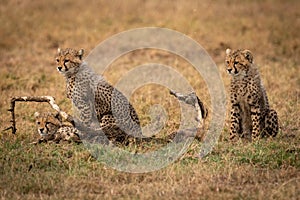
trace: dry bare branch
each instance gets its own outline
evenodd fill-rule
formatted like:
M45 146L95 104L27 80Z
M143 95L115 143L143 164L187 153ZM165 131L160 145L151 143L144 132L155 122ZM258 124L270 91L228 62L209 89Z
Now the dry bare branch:
M16 127L15 114L14 109L15 111L15 104L17 101L24 102L48 102L54 110L56 110L64 119L73 124L74 124L74 122L73 117L69 115L65 112L61 110L57 104L55 102L55 98L51 96L25 96L21 97L17 96L16 97L12 97L10 101L10 107L7 111L11 112L11 118L10 123L11 121L11 126L3 130L5 131L11 129L12 129L12 133L15 134L17 130Z
M197 95L193 92L186 95L176 92L172 90L170 90L170 94L174 96L180 101L184 102L187 104L191 105L195 108L197 112L197 116L196 120L199 122L198 127L199 128L203 128L203 124L205 119L207 118L207 114L208 112L206 108L205 108L203 103Z

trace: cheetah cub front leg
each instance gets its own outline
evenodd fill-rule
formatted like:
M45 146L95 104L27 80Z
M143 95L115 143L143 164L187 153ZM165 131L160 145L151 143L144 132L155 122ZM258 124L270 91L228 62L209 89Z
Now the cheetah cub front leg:
M250 109L251 113L252 127L252 140L256 141L260 136L261 130L261 120L262 122L261 112L259 106L252 106Z
M243 137L241 136L242 132L241 121L240 109L238 105L232 105L231 109L230 130L230 140L233 140L238 137Z

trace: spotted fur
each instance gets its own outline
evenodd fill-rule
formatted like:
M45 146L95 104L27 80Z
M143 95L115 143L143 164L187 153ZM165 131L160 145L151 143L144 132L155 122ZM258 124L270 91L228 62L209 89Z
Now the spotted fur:
M230 134L230 138L233 139L237 136L251 138L252 140L256 140L262 136L276 136L278 132L278 119L276 111L269 108L269 104L266 92L261 80L257 67L255 66L252 53L248 50L235 50L227 49L226 54L225 63L228 74L231 75L231 80L230 99L231 103Z
M80 142L80 138L79 137L78 132L74 127L62 124L62 120L58 113L56 115L52 113L48 112L42 113L37 112L34 114L36 121L37 130L40 136L38 143L51 141L59 143L61 141L69 141Z
M84 50L82 49L78 51L73 49L68 48L61 50L59 49L56 57L57 69L65 78L66 82L66 89L67 97L72 100L72 102L76 109L80 122L89 128L95 124L96 128L100 123L100 128L108 131L105 131L105 135L111 139L117 135L119 139L123 138L125 140L129 134L139 138L141 134L140 122L137 114L135 110L124 95L111 85L101 76L97 74L89 67L87 63L83 61L83 56ZM98 124L97 126L95 123L95 118ZM113 128L116 131L112 131Z

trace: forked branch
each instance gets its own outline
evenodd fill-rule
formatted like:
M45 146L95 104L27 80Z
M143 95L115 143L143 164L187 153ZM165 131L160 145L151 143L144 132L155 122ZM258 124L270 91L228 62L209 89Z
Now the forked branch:
M12 97L10 103L10 107L7 111L11 112L11 118L10 123L11 121L11 126L3 130L5 131L11 129L12 129L12 133L15 134L17 130L16 128L15 113L15 104L17 101L26 102L48 102L51 106L54 109L66 120L71 123L74 124L74 122L73 117L67 114L66 112L62 111L56 103L54 97L50 96L25 96L21 97L15 96L17 97Z

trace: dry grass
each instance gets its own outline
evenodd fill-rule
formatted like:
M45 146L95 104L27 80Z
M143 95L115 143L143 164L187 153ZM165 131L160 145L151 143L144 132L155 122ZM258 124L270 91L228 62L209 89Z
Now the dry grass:
M229 79L223 68L224 51L227 47L250 49L254 54L272 105L279 113L281 129L278 137L254 143L241 142L234 145L227 141L227 122L218 144L212 153L202 160L194 159L193 155L199 150L200 143L195 141L184 156L177 162L159 171L142 174L123 173L109 168L95 160L83 146L71 144L45 144L34 146L28 144L37 137L34 127L33 113L37 110L51 110L47 104L21 103L17 104L17 135L12 135L8 132L1 132L0 151L0 199L160 199L299 199L300 177L300 138L299 134L300 96L300 36L300 4L298 0L282 1L278 0L254 1L132 1L88 1L30 1L4 0L0 6L0 55L0 113L0 126L1 130L9 125L9 98L18 95L53 95L64 110L70 110L71 106L64 93L65 85L63 78L55 71L54 56L57 46L83 48L89 52L100 42L112 35L132 28L154 26L170 28L186 34L200 43L208 52L219 67L225 86L228 86ZM109 82L116 83L123 74L138 65L148 62L156 62L166 64L175 68L186 77L197 93L210 109L209 95L202 78L194 75L192 67L183 60L167 53L145 50L131 53L118 59L104 74ZM154 86L148 86L138 89L131 99L145 125L149 120L147 113L150 104L159 103L167 108L169 117L164 132L170 132L176 129L179 122L177 102L169 96L165 88Z

